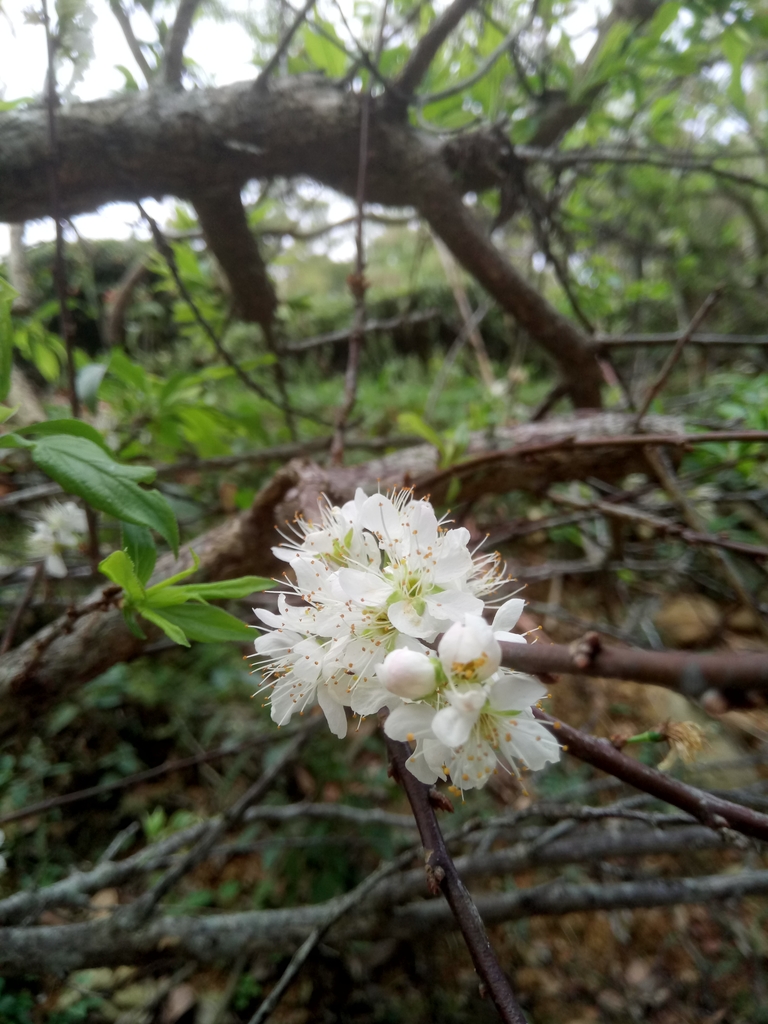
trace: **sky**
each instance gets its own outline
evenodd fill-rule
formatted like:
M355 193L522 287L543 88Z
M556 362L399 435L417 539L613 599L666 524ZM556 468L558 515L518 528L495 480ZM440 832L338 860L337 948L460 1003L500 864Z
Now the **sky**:
M25 24L24 10L34 5L32 0L3 0L0 10L0 99L7 101L37 95L42 91L47 65L45 34L41 25ZM206 18L196 23L186 47L185 56L196 62L212 85L223 85L254 78L258 69L251 63L252 44L246 32L235 23L221 24ZM123 88L124 78L117 65L124 65L141 84L142 77L107 0L89 0L95 19L93 30L94 58L75 90L76 98L87 101L104 97ZM86 238L126 238L133 234L148 238L134 205L121 203L108 205L97 212L73 218L79 234ZM596 10L605 6L605 0L586 0L566 24L577 54L585 54L592 44ZM27 223L25 238L27 245L54 238L54 225L50 218ZM149 17L140 9L130 17L135 35L140 39L153 39L155 32ZM175 203L170 199L160 203L150 200L145 205L148 212L162 224L172 215ZM264 0L229 0L229 8L243 12L260 8ZM8 253L9 233L6 225L0 223L0 259ZM338 199L330 216L340 219L348 214L348 202Z

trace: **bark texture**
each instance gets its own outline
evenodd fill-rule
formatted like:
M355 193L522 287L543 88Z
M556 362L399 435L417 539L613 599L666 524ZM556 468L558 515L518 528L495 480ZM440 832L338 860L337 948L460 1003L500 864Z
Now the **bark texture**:
M252 318L262 324L270 303L270 287L258 251L234 202L242 186L252 178L308 176L349 196L355 195L359 149L360 97L334 86L322 77L304 76L263 88L250 83L184 92L163 89L63 107L58 113L60 207L68 215L89 211L107 202L176 195L197 205L210 243L227 273L240 306L257 305ZM480 133L447 143L417 131L383 99L371 104L365 201L418 210L463 265L560 365L575 405L599 407L600 377L598 363L586 337L536 292L493 244L460 195L504 182L510 147L496 133ZM43 216L51 211L46 176L48 157L45 111L33 108L0 114L0 219L15 221ZM230 247L226 246L226 230L215 223L218 218L234 227Z

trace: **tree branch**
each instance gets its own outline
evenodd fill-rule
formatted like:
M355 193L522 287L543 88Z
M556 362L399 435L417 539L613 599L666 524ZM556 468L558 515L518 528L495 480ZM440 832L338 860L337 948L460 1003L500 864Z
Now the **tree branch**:
M180 0L176 15L165 50L163 65L163 80L165 85L173 89L180 89L183 69L183 51L190 33L194 16L201 0Z
M738 804L722 799L672 778L621 753L607 740L590 736L534 707L533 714L544 723L565 749L574 756L641 790L685 811L712 828L729 828L748 836L768 842L768 816Z
M404 98L410 98L422 80L441 46L467 12L475 6L478 0L453 0L449 7L436 19L414 49L400 74L393 83L393 89Z
M424 848L427 877L434 892L441 890L461 931L477 972L484 983L502 1020L511 1024L525 1024L525 1018L491 946L479 915L470 895L463 883L448 852L432 805L429 787L419 781L408 769L406 763L411 753L408 745L387 738L387 748L398 779L405 789L417 823Z
M647 683L673 689L691 699L699 699L710 688L741 691L768 690L768 653L738 653L726 652L707 654L676 651L653 651L602 646L596 634L587 634L584 640L571 645L546 644L542 642L525 645L502 643L503 663L509 668L531 674L570 674Z

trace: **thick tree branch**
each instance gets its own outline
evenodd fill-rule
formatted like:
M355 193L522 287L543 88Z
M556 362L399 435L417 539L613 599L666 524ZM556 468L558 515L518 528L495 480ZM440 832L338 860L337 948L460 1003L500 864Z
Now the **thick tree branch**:
M86 968L153 962L161 953L194 959L203 964L230 962L243 952L254 954L300 943L343 905L345 897L308 907L192 917L181 915L159 918L138 929L119 930L110 919L67 925L0 928L0 969L5 976L37 974L66 974ZM739 874L666 879L660 878L613 884L588 883L580 885L547 882L534 888L476 896L475 900L482 919L489 924L541 915L556 916L572 912L710 902L768 893L768 871L745 871ZM387 912L385 919L360 913L331 932L331 942L373 937L385 930L387 935L411 939L420 934L457 926L451 911L444 901L421 901Z
M568 392L578 407L600 408L601 373L588 338L556 310L512 265L495 247L453 186L443 165L431 166L432 161L424 159L424 174L418 182L421 186L417 208L459 262L483 286L502 308L513 316L559 365Z
M224 188L213 191L202 192L194 196L193 202L206 242L221 266L231 286L236 313L243 320L259 324L267 335L271 335L277 303L277 298L255 238L248 225L239 190L235 188Z

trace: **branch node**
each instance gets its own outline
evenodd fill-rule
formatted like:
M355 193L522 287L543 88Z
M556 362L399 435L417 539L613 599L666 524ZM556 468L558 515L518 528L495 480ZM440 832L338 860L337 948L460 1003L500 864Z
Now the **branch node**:
M593 631L586 634L581 638L570 645L570 651L572 656L574 667L579 670L584 670L590 667L594 660L601 651L601 640L599 634Z
M428 795L429 801L432 807L438 810L442 810L450 813L454 813L454 807L452 801L443 793L437 790L436 786L432 786L429 791Z

